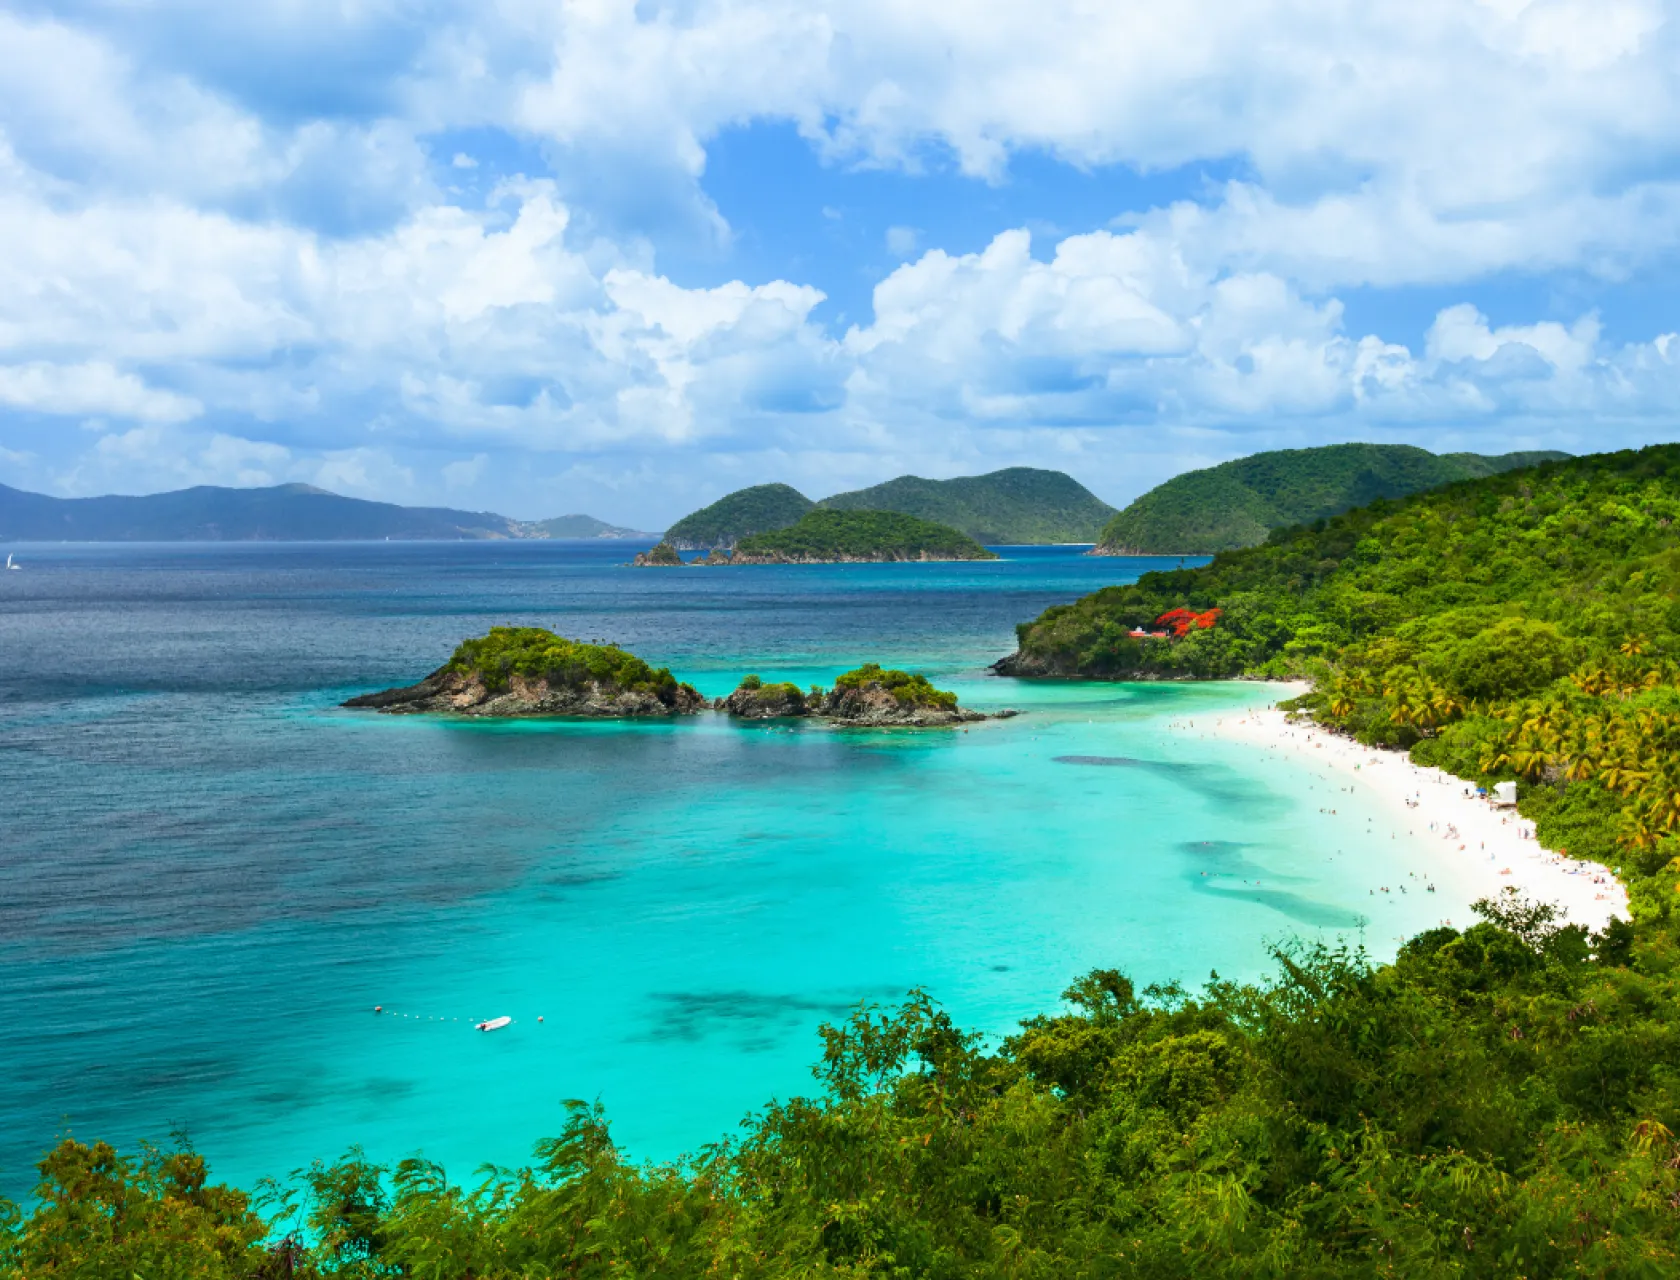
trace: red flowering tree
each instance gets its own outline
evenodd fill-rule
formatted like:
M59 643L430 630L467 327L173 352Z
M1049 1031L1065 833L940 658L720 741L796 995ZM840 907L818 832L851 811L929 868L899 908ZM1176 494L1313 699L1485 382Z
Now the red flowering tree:
M1222 609L1215 607L1200 613L1183 607L1167 611L1156 620L1156 625L1170 628L1175 639L1182 639L1193 629L1207 630L1213 627L1222 615Z
M1183 638L1195 623L1197 616L1195 612L1186 608L1180 607L1166 612L1156 620L1156 625L1170 628L1175 639Z

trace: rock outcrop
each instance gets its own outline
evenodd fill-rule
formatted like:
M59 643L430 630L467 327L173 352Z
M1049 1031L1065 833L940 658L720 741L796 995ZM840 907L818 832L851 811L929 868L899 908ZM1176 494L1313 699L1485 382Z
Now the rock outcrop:
M981 557L939 554L924 550L912 553L898 550L855 554L840 552L804 554L743 550L738 548L732 559L722 559L714 562L739 565L788 565L898 563L940 563L976 559Z
M806 717L811 714L811 704L805 693L792 683L759 683L756 677L750 677L731 694L715 703L716 708L738 718L759 719Z
M870 683L854 687L836 687L826 694L817 714L835 724L863 727L941 727L987 720L989 716L953 704L948 706L903 700L882 684Z
M461 642L450 661L415 685L354 697L343 705L395 714L446 713L469 716L506 718L560 716L603 718L650 717L692 714L707 708L707 701L689 685L677 681L667 668L652 669L645 661L615 646L574 641L537 627L493 627L487 636Z
M650 550L636 554L631 564L640 567L683 567L685 563L675 548L667 541L662 541Z
M499 718L545 717L634 718L695 714L707 708L707 701L687 684L679 684L667 692L623 688L608 682L590 680L577 684L551 684L546 680L529 680L514 674L503 687L492 690L478 673L464 673L445 666L414 685L356 697L343 704L347 708L372 709L391 714L446 713L474 717Z

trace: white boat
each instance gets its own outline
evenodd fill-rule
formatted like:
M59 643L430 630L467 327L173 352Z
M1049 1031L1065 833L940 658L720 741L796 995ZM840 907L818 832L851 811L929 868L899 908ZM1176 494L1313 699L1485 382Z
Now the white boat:
M7 557L6 566L6 570L20 570L22 566L15 563L13 554L9 553Z
M496 1030L510 1025L514 1019L508 1016L501 1016L477 1023L475 1029L486 1032Z

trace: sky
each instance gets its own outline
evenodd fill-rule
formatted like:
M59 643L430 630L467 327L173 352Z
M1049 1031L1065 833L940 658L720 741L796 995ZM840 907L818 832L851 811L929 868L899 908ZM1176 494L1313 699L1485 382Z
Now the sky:
M299 481L358 496L542 517L575 512L654 529L734 488L776 479L817 497L908 473L940 478L1023 464L1063 469L1117 506L1177 472L1265 449L1361 440L1493 453L1537 447L1584 452L1677 438L1680 374L1680 5L1646 0L967 0L675 0L0 0L0 484L67 496Z

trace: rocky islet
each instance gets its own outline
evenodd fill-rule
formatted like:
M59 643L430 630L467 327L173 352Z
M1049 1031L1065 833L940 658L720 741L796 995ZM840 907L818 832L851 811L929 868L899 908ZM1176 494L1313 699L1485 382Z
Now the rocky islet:
M839 676L833 688L802 690L791 682L766 682L751 674L731 694L711 702L688 684L618 648L572 641L543 629L499 627L482 638L462 642L449 662L415 684L352 697L343 707L392 714L442 714L481 718L642 718L693 715L709 709L747 720L805 718L851 727L944 727L1015 715L1011 709L989 714L961 707L955 694L935 688L925 677L869 663Z

